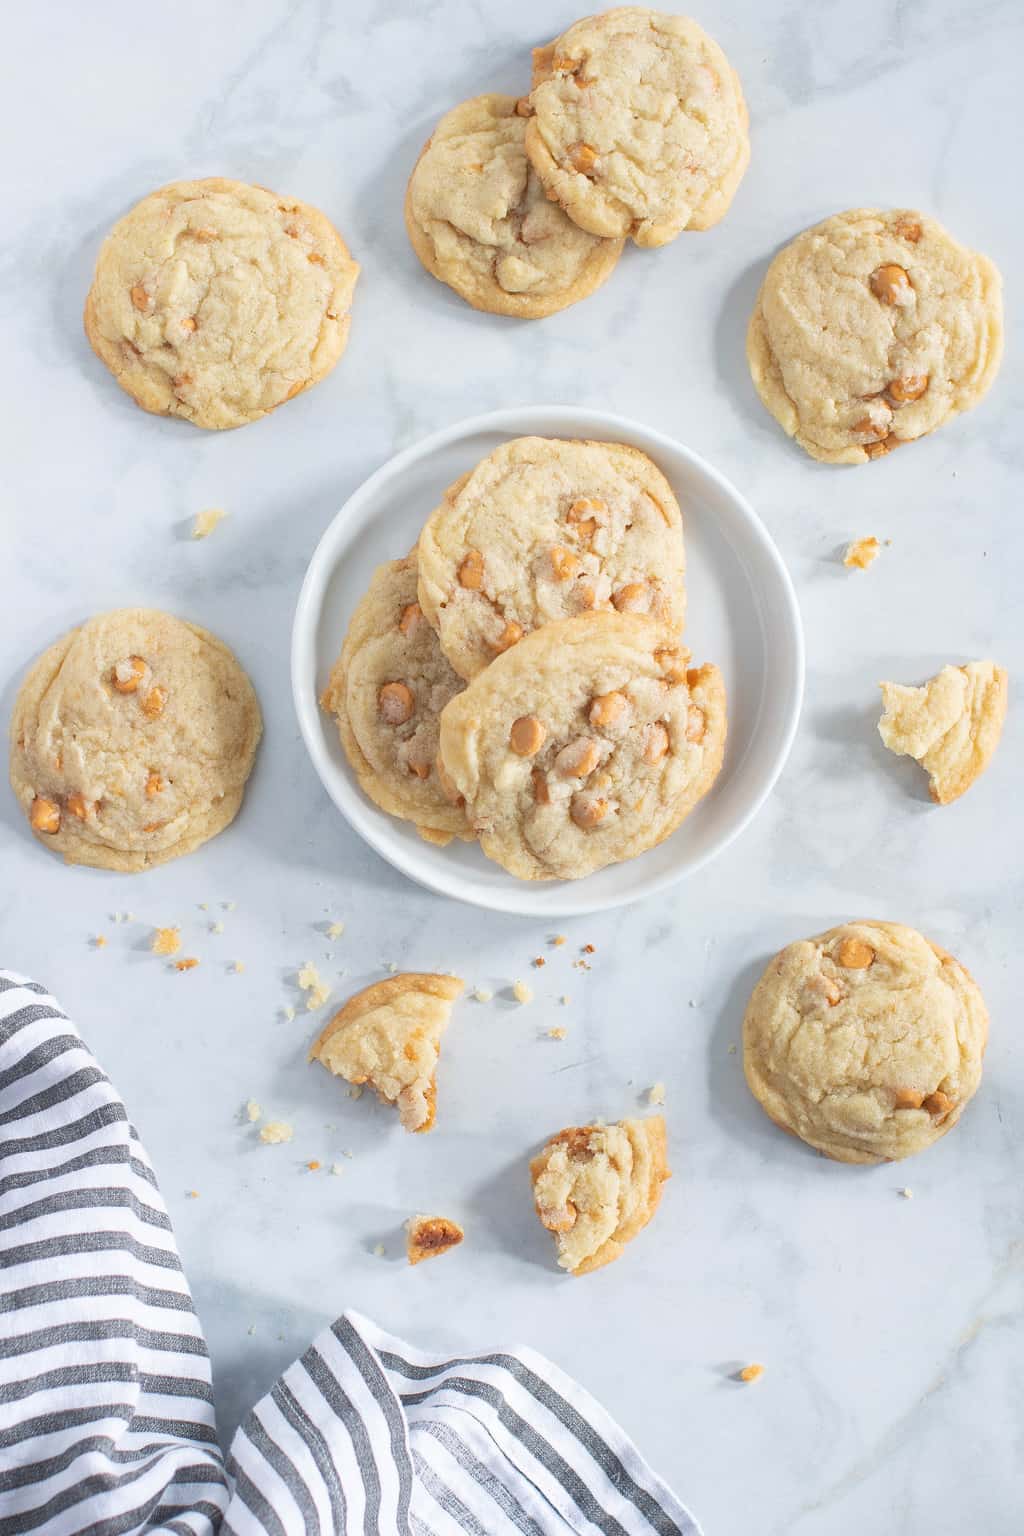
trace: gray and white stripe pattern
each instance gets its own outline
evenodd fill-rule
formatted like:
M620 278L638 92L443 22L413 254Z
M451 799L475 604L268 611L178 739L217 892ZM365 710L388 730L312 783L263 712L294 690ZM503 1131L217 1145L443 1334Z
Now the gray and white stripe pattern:
M53 998L35 983L0 970L0 1536L132 1536L136 1533L244 1536L563 1536L565 1532L636 1536L700 1536L696 1524L601 1407L550 1363L529 1350L440 1359L414 1350L352 1312L326 1330L253 1409L236 1435L225 1465L217 1440L207 1351L152 1169L119 1097Z

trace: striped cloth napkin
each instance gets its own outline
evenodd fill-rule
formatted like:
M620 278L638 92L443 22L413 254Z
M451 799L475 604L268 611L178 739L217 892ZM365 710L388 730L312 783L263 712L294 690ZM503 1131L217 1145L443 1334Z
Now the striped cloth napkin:
M600 1532L623 1536L700 1536L695 1522L600 1406L547 1360L527 1349L443 1359L413 1349L353 1312L326 1329L247 1416L225 1461L217 1441L208 1354L155 1177L121 1100L54 999L37 983L0 970L0 1536L131 1536L135 1533L222 1536L378 1536L542 1536Z

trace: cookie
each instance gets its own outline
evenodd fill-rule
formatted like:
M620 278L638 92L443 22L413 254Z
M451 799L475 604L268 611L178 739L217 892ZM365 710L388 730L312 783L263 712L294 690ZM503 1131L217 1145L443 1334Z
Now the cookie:
M445 771L464 800L484 852L511 873L525 879L575 879L643 852L671 834L713 783L722 763L726 731L726 698L721 675L713 665L688 670L689 652L679 647L675 634L642 615L597 613L559 621L536 630L477 677L441 714L440 750Z
M525 319L544 318L590 295L609 277L618 260L624 241L603 239L585 233L548 199L525 154L526 120L518 113L516 97L488 93L463 103L443 116L421 154L408 185L405 204L406 227L415 252L426 269L478 310Z
M854 464L884 456L901 443L915 440L980 402L998 372L1003 342L1001 278L990 260L958 244L936 221L911 210L860 209L839 214L800 234L769 265L748 329L747 356L753 381L767 409L812 457L825 462Z
M406 1223L406 1248L408 1264L414 1265L449 1251L463 1242L465 1234L463 1228L452 1219L438 1216L417 1215Z
M464 981L449 975L400 973L370 986L351 998L327 1025L311 1048L310 1057L354 1085L369 1085L382 1102L397 1106L402 1127L408 1132L427 1132L433 1127L436 1114L436 1073L441 1038L450 1021L452 1003L463 993Z
M221 177L173 183L144 198L114 227L101 248L85 309L85 329L92 347L123 388L147 411L181 417L208 429L234 428L256 420L324 378L336 365L347 343L353 292L359 269L337 231L320 211L292 198Z
M558 1133L530 1163L535 1205L540 1222L555 1236L558 1265L574 1275L585 1275L619 1258L625 1247L651 1220L661 1199L661 1186L670 1176L664 1118L656 1116L569 1128Z
M748 114L737 75L720 48L694 20L638 7L621 7L577 22L552 44L536 51L525 150L548 193L582 229L607 238L631 237L639 246L664 246L686 229L703 230L715 224L726 213L749 162Z
M342 746L365 794L386 812L413 822L427 840L443 845L454 836L473 838L464 811L447 797L436 768L440 710L464 685L442 655L436 634L424 618L417 599L417 567L415 555L380 566L353 615L342 650L320 701L336 718Z
M948 804L964 793L985 770L999 743L1007 710L1008 674L989 659L960 666L947 666L921 688L887 682L881 684L884 712L878 726L883 742L893 753L914 757L930 775L930 795L940 805Z
M39 840L71 862L122 872L138 871L190 852L229 825L239 810L262 730L259 706L249 680L227 645L197 625L149 609L124 609L97 616L57 641L31 667L16 698L11 725L10 781L29 823Z
M856 1164L895 1161L924 1149L953 1127L980 1084L989 1017L977 985L954 958L908 927L886 922L853 922L788 946L771 961L753 992L743 1021L744 1067L749 1088L772 1120L833 1159Z
M470 678L540 625L586 611L607 609L646 613L669 626L682 629L685 613L684 555L681 512L667 480L645 454L621 444L527 437L503 443L451 488L426 523L418 543L419 600L427 618L438 631L443 651L459 675Z

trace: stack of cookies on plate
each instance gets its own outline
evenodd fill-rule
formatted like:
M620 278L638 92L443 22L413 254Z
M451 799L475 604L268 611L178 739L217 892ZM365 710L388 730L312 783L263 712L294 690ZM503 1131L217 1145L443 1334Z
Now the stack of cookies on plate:
M484 853L520 879L577 878L637 855L669 836L711 786L721 767L726 733L725 689L716 666L693 667L681 639L686 607L684 542L680 508L666 479L646 454L622 444L527 437L504 443L448 488L409 556L379 568L356 610L321 703L337 717L342 745L364 791L382 810L411 821L430 842L478 838Z

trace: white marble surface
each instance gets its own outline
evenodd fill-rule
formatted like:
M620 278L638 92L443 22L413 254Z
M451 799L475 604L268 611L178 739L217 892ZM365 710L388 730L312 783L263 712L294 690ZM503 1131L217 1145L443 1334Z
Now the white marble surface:
M988 777L954 808L931 809L913 765L884 755L874 731L879 676L916 679L946 660L991 654L1022 676L1019 305L1024 220L1016 187L1023 15L1013 0L726 5L698 10L737 64L752 108L753 164L725 224L657 253L629 251L601 294L556 318L527 327L476 315L421 272L404 239L400 200L413 158L439 112L475 90L523 88L531 46L574 16L573 3L406 0L136 6L104 0L89 6L17 6L6 18L0 98L4 151L0 705L7 716L22 668L53 636L96 609L130 602L164 606L210 625L239 651L265 705L267 738L238 824L196 856L132 879L64 868L30 841L6 789L0 794L0 957L55 989L126 1096L159 1170L212 1349L224 1433L319 1325L350 1304L412 1338L461 1347L524 1339L552 1355L600 1395L714 1534L1018 1531L1023 1504L1024 1058L1019 1032L1021 718L1016 708ZM434 899L391 873L340 822L304 758L290 704L287 637L298 584L319 532L347 494L394 450L467 413L545 398L619 410L674 434L711 458L754 500L796 578L807 629L810 689L799 741L779 789L752 829L705 874L658 903L564 926L570 940L533 979L535 1003L462 1006L443 1059L439 1130L424 1142L304 1063L313 1019L283 1020L298 962L314 957L343 993L381 975L385 963L453 969L498 991L545 949L546 930ZM137 197L170 178L215 172L262 182L324 207L363 263L348 354L328 382L259 425L219 436L141 414L87 350L79 316L100 235ZM788 445L754 398L741 352L745 321L768 256L794 232L830 212L866 202L920 204L995 258L1007 276L1011 335L1002 376L985 406L928 441L859 471L818 467ZM862 1171L825 1163L773 1129L747 1095L733 1043L751 983L770 952L793 937L866 913L907 920L956 952L982 982L994 1021L984 1086L956 1134L905 1167ZM579 1283L560 1278L530 1210L523 1157L545 1133L577 1118L630 1112L653 1080L665 1080L675 1174L655 1225L620 1265ZM399 1222L423 1207L463 1217L470 1235L462 1252L414 1272L400 1260ZM180 922L203 967L179 977L146 953L150 924ZM298 1127L292 1147L262 1149L235 1115L249 1094ZM842 570L836 547L869 531L894 541L866 576ZM232 514L207 544L187 540L189 519L210 504ZM303 1159L335 1157L353 1151L340 1180L303 1172ZM736 1387L728 1372L752 1358L768 1365L757 1389ZM583 943L597 946L589 975L570 966ZM317 929L335 916L348 926L333 946ZM107 914L128 907L137 922L113 927Z

